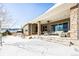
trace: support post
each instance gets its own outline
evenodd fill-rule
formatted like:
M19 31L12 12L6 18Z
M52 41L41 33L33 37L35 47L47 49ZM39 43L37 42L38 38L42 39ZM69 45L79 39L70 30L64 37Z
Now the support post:
M41 25L39 20L38 25L38 35L42 34L41 33Z

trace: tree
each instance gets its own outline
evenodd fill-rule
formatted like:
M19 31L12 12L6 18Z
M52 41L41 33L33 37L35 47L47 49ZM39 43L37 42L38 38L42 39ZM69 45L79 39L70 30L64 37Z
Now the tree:
M6 9L5 10L4 5L0 3L0 44L2 47L2 33L5 28L6 31L8 27L9 29L9 24L12 22L9 22L10 20L9 16L8 18L8 13Z
M3 9L3 4L0 4L0 44L2 47L2 34L1 33L2 23L5 13Z
M5 30L5 31L14 26L17 22L17 21L12 18L10 14L9 16L9 11L8 13L7 9L5 9L3 4L0 3L0 44L2 47L2 31Z

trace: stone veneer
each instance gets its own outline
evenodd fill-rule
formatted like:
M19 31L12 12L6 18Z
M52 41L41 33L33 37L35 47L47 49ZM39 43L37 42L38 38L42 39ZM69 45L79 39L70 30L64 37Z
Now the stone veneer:
M70 9L70 33L71 39L79 39L79 9L78 5L76 6L75 7Z

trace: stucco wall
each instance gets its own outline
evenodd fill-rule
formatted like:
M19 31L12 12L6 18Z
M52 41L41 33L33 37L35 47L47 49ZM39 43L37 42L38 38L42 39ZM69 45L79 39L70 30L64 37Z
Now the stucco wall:
M29 35L29 24L27 24L23 29L24 36L25 35Z

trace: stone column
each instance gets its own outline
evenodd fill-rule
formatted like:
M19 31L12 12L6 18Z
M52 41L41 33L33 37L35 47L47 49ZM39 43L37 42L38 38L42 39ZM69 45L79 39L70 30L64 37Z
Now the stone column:
M31 32L30 32L32 36L32 24L30 24L30 28Z
M47 21L47 31L50 32L50 21Z
M75 6L70 9L70 35L71 39L79 39L79 9L78 5Z
M41 33L41 25L39 20L38 25L38 35L42 34Z

